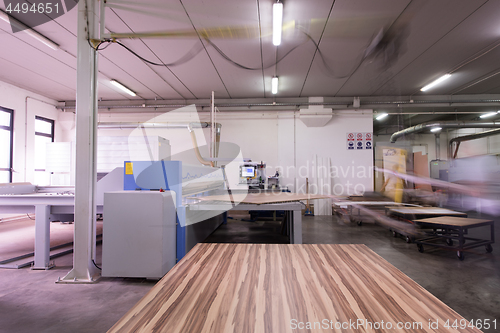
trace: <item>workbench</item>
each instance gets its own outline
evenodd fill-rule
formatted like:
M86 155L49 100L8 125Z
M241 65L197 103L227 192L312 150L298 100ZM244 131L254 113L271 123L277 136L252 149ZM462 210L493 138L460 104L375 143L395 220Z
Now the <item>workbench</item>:
M438 217L449 216L461 218L466 218L468 214L438 207L388 207L386 210L386 215L391 218L395 218L401 221L399 226L396 224L391 224L390 230L392 231L394 237L398 237L398 235L403 235L408 243L414 242L417 237L421 236L418 229L415 228L413 220L420 219ZM402 225L403 223L408 225L407 227Z
M0 213L17 214L35 214L35 233L34 260L33 269L47 269L51 267L50 260L50 222L55 220L66 221L73 221L74 207L74 194L42 193L34 193L32 194L6 195L0 195ZM97 213L102 213L102 204L97 209ZM7 259L5 262L11 261Z
M393 206L405 206L406 204L401 203L397 203L393 201L373 201L341 201L333 202L332 206L335 211L340 212L340 214L344 213L349 216L349 220L356 223L361 226L363 221L376 221L372 216L362 213L363 210L384 211L386 207Z
M457 251L457 256L459 260L464 260L464 250L484 246L489 254L493 250L491 244L495 242L494 235L494 223L492 220L471 218L465 218L448 216L429 218L416 220L412 221L419 227L423 229L429 229L426 238L416 240L417 247L420 252L424 252L424 245L450 249ZM469 229L480 227L489 227L490 231L490 239L479 239L466 236Z
M411 221L417 219L421 219L428 218L445 216L462 217L467 217L467 213L460 212L438 207L390 207L387 211L387 215L404 219Z
M54 266L50 262L51 257L50 238L50 221L56 221L67 222L74 221L75 205L74 186L38 186L27 183L13 183L0 185L0 213L13 214L35 214L35 237L33 269L48 269ZM96 214L103 214L103 198L104 192L122 189L123 185L123 168L116 168L97 182L95 199L96 207ZM8 259L2 261L0 267L11 268L19 268L23 267L11 263L16 260L30 256L30 254L14 258Z
M199 243L107 332L174 332L178 333L215 332L333 332L392 332L403 331L426 332L482 332L476 328L456 329L445 329L444 324L465 319L389 263L364 245L298 244L221 244ZM429 322L435 323L433 328L429 328ZM399 325L408 326L398 329Z
M224 201L205 200L195 204L191 204L188 206L188 210L193 211L224 211L224 212L232 210L245 211L285 211L284 221L291 244L302 244L302 209L306 206L298 201L291 202L271 203L265 203L257 204L247 203L231 204L230 202Z

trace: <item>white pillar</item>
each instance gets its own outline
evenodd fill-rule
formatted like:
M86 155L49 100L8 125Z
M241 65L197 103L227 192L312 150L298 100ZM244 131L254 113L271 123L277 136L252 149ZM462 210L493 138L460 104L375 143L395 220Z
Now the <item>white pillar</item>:
M78 2L77 64L76 128L76 159L75 192L75 218L73 268L60 282L67 283L92 283L99 277L100 273L93 263L95 256L96 228L95 215L96 159L97 107L97 53L89 44L87 38L98 38L99 6L97 0L88 0Z
M49 218L50 210L50 206L46 205L35 205L35 247L34 264L32 269L48 269L52 267L50 264L50 223Z

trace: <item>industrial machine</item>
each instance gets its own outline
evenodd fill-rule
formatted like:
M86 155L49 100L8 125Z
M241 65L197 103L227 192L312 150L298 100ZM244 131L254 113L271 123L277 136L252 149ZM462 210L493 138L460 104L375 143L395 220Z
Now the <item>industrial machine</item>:
M175 195L173 191L160 192L156 191L120 191L104 193L105 204L104 209L105 222L103 228L102 276L109 277L142 277L157 279L162 277L176 264L176 226Z
M275 174L276 175L270 176L268 178L267 183L268 189L272 189L270 190L276 189L280 189L279 173L278 169Z
M248 161L250 162L245 162L240 165L240 179L239 184L248 185L248 189L264 189L266 181L266 165L263 161L259 162L261 163L255 162Z
M430 161L430 178L437 179L444 181L448 181L448 177L449 165L447 161L445 160L434 160Z
M123 172L123 191L105 193L104 200L106 226L103 230L103 259L102 276L108 276L160 278L195 245L202 241L216 229L223 221L224 208L217 210L193 211L188 208L192 197L208 195L223 190L225 184L224 169L215 167L188 165L180 161L125 161Z

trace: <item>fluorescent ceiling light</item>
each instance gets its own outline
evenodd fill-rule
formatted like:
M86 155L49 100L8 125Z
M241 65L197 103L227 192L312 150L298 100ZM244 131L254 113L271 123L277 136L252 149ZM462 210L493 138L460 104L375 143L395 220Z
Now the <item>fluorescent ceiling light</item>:
M272 86L272 94L277 94L278 90L278 77L273 77L271 82Z
M283 4L278 2L276 2L273 6L273 43L276 47L277 46L281 44L282 27L283 13Z
M136 96L136 93L131 90L122 84L115 80L111 80L110 83L111 83L123 91L127 93L132 96Z
M387 113L383 113L379 115L376 117L376 120L380 120L388 116L388 115Z
M4 11L0 10L0 19L8 23L16 28L25 32L32 37L54 50L57 50L60 46L49 39L38 32L27 26L23 23L5 13Z
M426 91L432 88L442 82L449 78L452 75L450 74L445 74L431 83L427 85L422 88L421 87L421 91Z
M487 113L480 116L480 118L486 118L494 116L498 114L497 112L489 112L491 113Z
M437 132L442 130L442 128L440 127L435 127L430 130L432 132Z

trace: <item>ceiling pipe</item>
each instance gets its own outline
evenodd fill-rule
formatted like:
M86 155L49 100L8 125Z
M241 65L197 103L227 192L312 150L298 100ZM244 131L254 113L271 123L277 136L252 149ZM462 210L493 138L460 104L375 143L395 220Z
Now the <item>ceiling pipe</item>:
M214 162L205 160L202 156L199 150L199 148L197 142L195 133L192 127L188 123L187 128L190 134L195 151L195 154L199 162L203 165L214 167Z
M353 99L347 100L316 102L310 102L305 99L302 101L278 102L268 101L270 102L240 102L238 101L214 104L214 106L219 108L242 107L291 107L312 106L316 105L323 106L334 106L356 108L367 108L368 106L405 107L418 107L433 106L438 107L445 106L449 107L454 106L471 106L471 104L481 104L485 106L490 104L493 106L500 106L500 99L494 98L484 98L480 99L471 99L455 100L451 99L421 100L400 100L360 99L360 105L355 107ZM187 106L189 104L196 104L197 107L206 108L211 108L211 103L203 101L190 100L190 103L160 104L147 104L143 102L136 105L107 105L103 103L97 107L100 109L146 109L169 108L179 108ZM56 108L63 110L71 110L75 109L75 105L60 105Z
M461 142L473 140L490 136L500 134L500 127L499 129L495 129L478 133L463 136L454 138L449 141L448 154L449 158L454 160L457 156L459 147ZM455 151L453 154L453 144L456 143Z
M422 131L436 127L441 127L442 129L449 128L496 128L500 127L500 122L485 122L463 121L444 121L440 122L437 122L420 124L394 133L391 135L390 142L394 143L401 137L412 134L422 132Z
M209 128L212 124L209 122L192 122L188 123L160 122L155 122L157 123L149 122L144 123L140 122L98 122L98 129L133 129L139 127L147 128L151 129L160 128L166 129L179 128L187 128L189 125L193 128ZM216 124L217 126L221 126L221 124Z
M436 133L438 134L435 134L435 142L436 156L436 160L440 161L440 133Z

